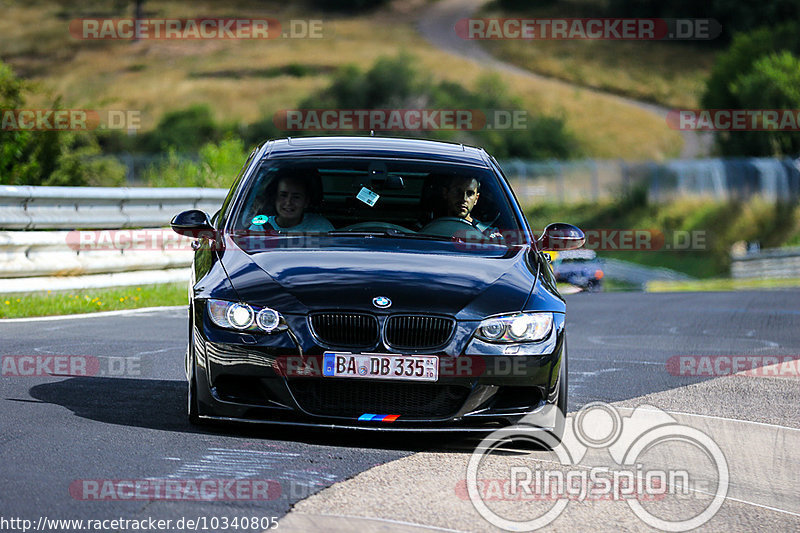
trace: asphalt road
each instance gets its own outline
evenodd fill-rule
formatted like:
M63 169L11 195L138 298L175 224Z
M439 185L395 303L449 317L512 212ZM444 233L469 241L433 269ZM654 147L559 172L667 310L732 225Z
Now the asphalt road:
M334 529L409 530L431 527L469 531L494 530L453 487L464 478L466 461L478 441L370 435L239 427L199 431L189 426L184 417L185 387L181 369L187 327L185 311L172 309L133 314L57 320L0 322L0 356L48 355L91 356L97 376L85 377L3 375L0 386L0 530L14 530L1 519L114 519L205 519L209 530L212 518L278 517L280 530ZM678 294L578 294L568 297L571 412L593 401L610 402L623 413L644 403L676 413L680 423L699 428L718 442L732 468L730 497L707 527L713 530L800 529L800 489L797 450L800 445L800 389L797 375L694 377L672 375L666 363L676 355L800 355L800 290L769 292ZM176 501L122 498L131 493L91 491L106 480L149 480L151 486L171 480L185 483L195 479L268 481L272 500ZM591 528L607 531L623 525L635 531L644 527L626 506L607 502L593 506L573 506L553 524L558 529ZM4 374L13 370L4 358ZM524 456L538 461L537 451Z

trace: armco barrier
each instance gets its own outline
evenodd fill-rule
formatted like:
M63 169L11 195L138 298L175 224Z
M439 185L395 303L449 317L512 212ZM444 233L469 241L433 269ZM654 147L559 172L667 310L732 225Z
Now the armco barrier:
M0 186L0 293L8 293L47 290L60 290L166 282L189 279L189 267L193 253L185 247L177 250L172 242L165 241L155 248L141 249L78 249L74 242L75 236L64 230L85 229L165 228L175 214L188 209L200 209L212 214L218 210L227 192L223 189L185 188L124 188ZM58 231L16 231L12 230L62 230Z
M180 211L194 208L203 210L212 214L218 210L226 194L225 189L191 188L128 188L72 187L0 186L0 229L11 230L94 228L111 229L141 227L166 227L171 218Z
M23 231L9 232L0 231L0 279L43 276L66 276L148 270L159 270L190 266L192 258L192 251L188 249L169 249L169 243L162 243L161 248L132 249L77 250L75 245L70 246L69 232L61 231L27 232Z
M800 278L800 247L789 247L785 248L761 250L757 252L750 252L744 255L732 256L731 271L732 277L737 279L754 278L766 279L775 278Z

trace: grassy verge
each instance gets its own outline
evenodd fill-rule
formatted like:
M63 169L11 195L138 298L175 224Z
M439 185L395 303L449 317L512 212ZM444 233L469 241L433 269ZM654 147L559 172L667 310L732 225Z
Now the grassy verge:
M717 49L707 43L601 40L515 40L489 40L481 42L490 53L503 60L530 71L576 84L672 107L697 107L699 98L711 69ZM500 11L490 5L480 16L488 17L560 18L569 17L578 18L596 16L596 2L560 2L555 6L531 8L525 13L509 13Z
M627 282L622 280L618 280L611 278L603 278L603 292L620 292L637 291L641 291L642 287L638 284Z
M639 249L613 249L595 237L594 245L599 257L613 258L655 267L665 267L699 278L719 278L729 275L731 247L738 241L759 241L763 249L797 244L800 239L800 205L775 203L756 198L743 202L722 202L703 198L684 199L662 204L648 204L645 197L633 195L613 202L593 202L570 204L557 204L545 203L527 206L526 213L532 227L541 230L547 223L564 222L575 224L586 232L594 231L594 235L611 234L616 230L632 230L650 233L652 246ZM693 244L688 239L698 239Z
M401 50L419 58L419 67L436 81L447 80L472 88L486 69L436 49L418 34L414 26L423 2L394 2L369 14L345 15L314 11L305 3L239 0L233 4L176 0L145 4L148 18L230 17L233 9L237 18L314 19L323 20L323 38L252 40L143 40L139 42L72 39L68 30L69 21L83 17L130 17L132 3L96 0L86 5L44 0L31 4L9 3L0 22L0 57L20 74L45 89L38 101L30 100L29 108L50 106L54 95L61 95L64 108L131 110L140 112L142 130L152 129L165 112L195 104L210 104L219 123L252 123L286 109L294 109L301 100L329 84L333 71L349 63L365 68L382 56L394 56ZM550 115L561 114L587 157L661 160L679 153L682 142L681 135L665 126L663 119L604 95L594 94L549 80L532 80L526 76L509 74L502 77L512 93L521 97L525 108Z
M164 284L111 288L88 289L72 291L0 295L0 318L14 318L89 313L93 312L163 306L182 305L187 303L187 288L185 283Z
M719 291L794 288L800 288L800 278L789 278L785 279L712 279L689 281L653 281L648 283L646 287L646 292L684 292Z

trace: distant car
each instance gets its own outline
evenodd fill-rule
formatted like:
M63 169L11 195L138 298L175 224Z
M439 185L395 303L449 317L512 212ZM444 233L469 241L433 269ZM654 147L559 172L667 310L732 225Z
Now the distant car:
M367 137L326 137L271 140L253 151L215 218L194 209L175 216L171 227L180 234L197 238L189 293L189 345L186 362L189 419L195 423L212 419L369 430L422 431L489 431L521 421L560 437L567 406L567 358L564 302L541 250L580 248L585 235L569 224L550 224L537 241L496 161L481 149L443 142ZM305 177L313 190L302 189L287 214L326 230L296 232L269 226L276 186L288 177ZM464 176L479 181L479 195L471 213L474 219L442 215L439 199L446 184Z
M595 251L588 249L558 251L552 263L555 276L557 281L577 286L592 292L601 291L603 286L602 280L604 276L602 266L597 259Z

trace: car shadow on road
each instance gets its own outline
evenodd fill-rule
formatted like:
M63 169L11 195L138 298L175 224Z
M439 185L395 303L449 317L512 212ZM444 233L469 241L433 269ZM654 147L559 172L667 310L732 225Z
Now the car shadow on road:
M241 423L222 423L199 427L189 424L186 414L186 383L182 381L96 377L74 377L61 381L33 386L29 391L30 396L40 401L65 407L80 417L105 423L159 430L186 433L216 434L234 437L264 439L274 441L292 441L318 445L395 450L413 452L426 450L470 452L479 439L450 434L434 434L412 433L399 437L397 433L384 433L318 428L302 428L274 425L253 425Z

